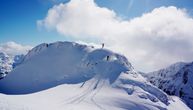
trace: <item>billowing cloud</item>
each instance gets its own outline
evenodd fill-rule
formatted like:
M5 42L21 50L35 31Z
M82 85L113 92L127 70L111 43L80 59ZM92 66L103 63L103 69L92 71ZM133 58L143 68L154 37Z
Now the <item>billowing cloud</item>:
M163 67L175 62L180 61L193 61L193 20L187 13L185 9L179 9L173 6L167 7L160 7L155 9L148 13L144 13L142 16L134 18L130 20L123 20L113 11L104 7L100 7L92 0L72 0L65 4L55 5L53 8L49 9L47 16L42 20L37 21L38 26L43 27L50 30L54 30L66 36L72 37L78 41L91 41L99 43L104 42L106 46L127 56L131 63L139 70L144 70L149 71Z
M0 44L0 52L4 52L10 55L27 54L26 53L33 47L29 46L25 45L26 46L18 44L14 42L11 41L6 43Z

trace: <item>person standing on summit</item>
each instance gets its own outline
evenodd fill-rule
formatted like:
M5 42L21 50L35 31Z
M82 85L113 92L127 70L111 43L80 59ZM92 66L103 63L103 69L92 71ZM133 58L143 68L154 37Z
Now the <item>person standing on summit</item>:
M102 50L104 47L104 43L102 43Z

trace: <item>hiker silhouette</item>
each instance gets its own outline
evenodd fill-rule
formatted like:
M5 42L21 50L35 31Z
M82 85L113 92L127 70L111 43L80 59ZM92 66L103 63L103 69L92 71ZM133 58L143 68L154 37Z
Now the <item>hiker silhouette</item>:
M104 43L102 43L102 48L104 48Z

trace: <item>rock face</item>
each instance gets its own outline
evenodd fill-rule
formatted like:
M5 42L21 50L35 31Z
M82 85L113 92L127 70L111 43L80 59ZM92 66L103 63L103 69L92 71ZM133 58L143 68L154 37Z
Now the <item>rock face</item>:
M0 105L0 109L11 109L18 110L28 108L34 110L54 110L52 109L63 110L81 109L86 110L121 110L125 109L134 110L175 110L177 106L181 110L189 110L189 108L181 101L177 98L168 96L167 94L151 84L140 74L134 70L132 66L124 56L105 49L96 49L91 46L82 45L71 42L57 42L49 44L44 43L32 49L25 57L20 64L16 67L4 78L0 82L0 93L7 94L7 95L0 94L0 99L3 99ZM189 83L185 79L184 83ZM36 100L40 97L40 101ZM15 106L17 105L23 105L21 106ZM23 106L26 108L21 108Z
M172 65L164 69L146 74L145 75L152 84L153 84L167 93L167 94L172 95L178 96L183 100L185 101L187 105L193 109L193 63L185 63L181 62Z

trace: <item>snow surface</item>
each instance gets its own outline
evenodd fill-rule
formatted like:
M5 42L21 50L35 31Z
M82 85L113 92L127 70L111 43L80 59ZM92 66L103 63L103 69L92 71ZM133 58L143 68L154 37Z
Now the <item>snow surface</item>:
M54 109L61 110L176 110L176 107L181 110L190 110L181 100L175 97L171 97L156 87L147 82L145 78L135 71L131 64L127 60L124 56L115 53L109 50L103 49L95 49L91 46L82 45L70 42L57 42L50 44L41 44L30 51L25 57L24 61L11 72L4 79L0 80L0 110L56 110Z

